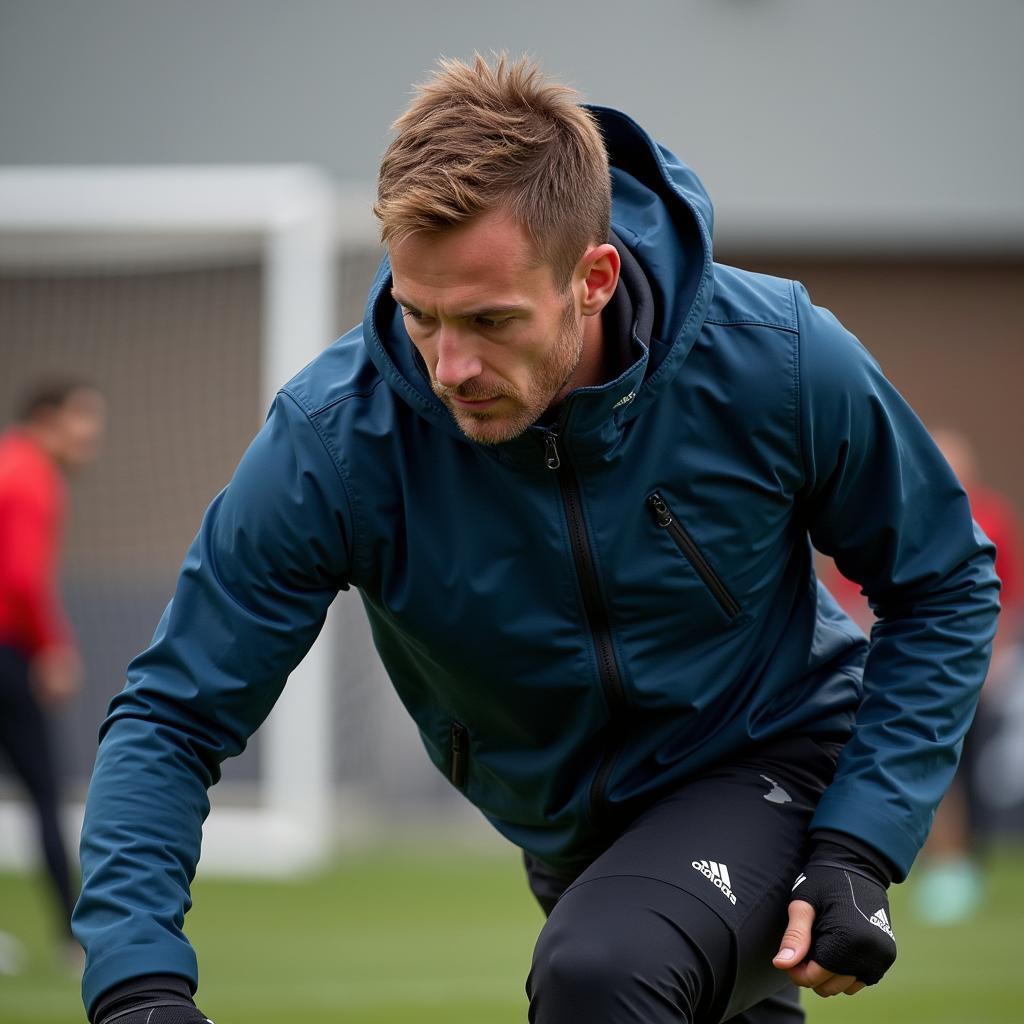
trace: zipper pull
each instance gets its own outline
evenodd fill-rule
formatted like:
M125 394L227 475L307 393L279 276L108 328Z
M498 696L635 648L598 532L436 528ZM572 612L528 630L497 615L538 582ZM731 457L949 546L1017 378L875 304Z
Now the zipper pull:
M560 458L557 446L557 434L550 432L545 435L545 464L549 470L558 470L561 464Z
M673 523L673 517L667 505L662 498L660 494L654 493L648 499L650 505L655 514L657 525L665 529Z

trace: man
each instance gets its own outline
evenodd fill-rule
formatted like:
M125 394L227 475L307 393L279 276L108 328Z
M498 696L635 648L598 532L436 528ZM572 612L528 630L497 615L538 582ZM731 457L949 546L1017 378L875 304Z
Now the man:
M79 689L80 660L57 590L57 568L66 501L64 475L84 467L97 456L104 426L104 400L94 387L76 379L55 379L39 383L24 400L18 424L0 436L0 752L5 753L33 802L47 871L58 904L62 939L80 963L81 951L72 941L70 925L74 901L70 870L60 827L56 773L45 711L66 701Z
M316 635L338 587L359 587L381 656L437 767L525 854L532 890L549 913L527 984L532 1022L800 1021L793 982L827 996L877 982L896 955L884 889L907 872L950 775L983 675L997 608L991 546L973 526L964 494L921 426L858 344L796 285L712 264L709 202L692 172L618 111L584 108L527 62L477 61L471 66L447 60L401 118L380 170L377 212L388 252L372 288L364 321L286 385L227 489L212 502L151 648L136 660L104 726L83 836L84 889L75 920L89 956L83 993L94 1022L195 1022L196 960L181 931L210 785L260 722ZM809 536L869 589L883 622L871 648L812 577Z

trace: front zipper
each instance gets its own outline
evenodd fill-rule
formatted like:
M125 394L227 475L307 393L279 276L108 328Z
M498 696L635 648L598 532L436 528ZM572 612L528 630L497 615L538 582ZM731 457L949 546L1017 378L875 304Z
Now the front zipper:
M609 616L600 592L595 563L584 519L579 484L570 466L559 454L557 432L547 431L544 438L546 467L556 473L568 528L573 559L582 592L585 613L596 655L599 677L608 708L610 721L613 732L592 784L590 798L591 817L597 823L603 818L605 809L605 789L612 766L621 746L623 729L621 712L626 705L624 688L613 645Z
M450 729L450 748L451 754L449 776L451 783L460 790L465 790L468 776L469 746L469 736L468 731L464 725L457 721L452 721Z
M666 530L729 618L734 618L741 612L741 607L711 566L689 534L673 514L660 493L654 492L647 499L658 526Z

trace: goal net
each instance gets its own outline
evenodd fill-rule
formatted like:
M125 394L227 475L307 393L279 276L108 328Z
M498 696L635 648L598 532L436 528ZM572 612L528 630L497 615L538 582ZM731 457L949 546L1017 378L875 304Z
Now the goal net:
M85 658L86 689L54 722L69 808L69 841L76 834L99 726L109 699L123 684L125 664L149 642L205 506L226 483L280 384L361 317L366 288L379 257L367 194L335 190L306 168L190 168L79 170L69 168L0 170L0 425L6 425L25 386L54 372L77 374L97 383L109 401L109 432L102 458L72 483L71 513L62 566L62 590ZM385 806L448 800L442 780L434 780L411 726L406 723L374 653L358 598L342 594L320 640L290 680L281 701L243 755L226 763L204 836L203 868L264 872L287 871L321 861L341 835L370 826ZM12 777L0 776L0 863L20 863L34 856L34 830Z

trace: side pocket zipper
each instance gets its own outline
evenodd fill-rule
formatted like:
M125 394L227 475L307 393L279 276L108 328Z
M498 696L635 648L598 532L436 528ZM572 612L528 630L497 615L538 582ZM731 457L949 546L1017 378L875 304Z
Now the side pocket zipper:
M460 790L465 790L467 782L469 753L469 736L467 728L459 722L453 720L450 731L450 740L451 758L449 776L451 783Z
M667 531L683 554L729 618L734 618L741 612L741 607L715 572L689 534L674 516L660 493L655 492L648 497L647 501L654 514L656 524Z

